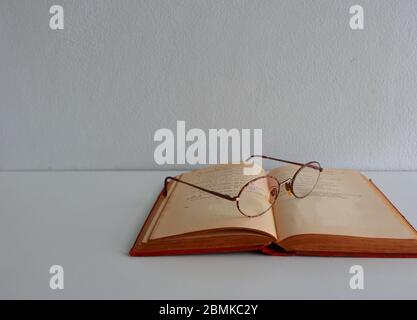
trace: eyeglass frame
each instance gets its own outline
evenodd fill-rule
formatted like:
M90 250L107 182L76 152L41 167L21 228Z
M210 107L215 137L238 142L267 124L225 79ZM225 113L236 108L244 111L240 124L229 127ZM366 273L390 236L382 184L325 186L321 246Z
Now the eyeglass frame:
M277 199L280 192L281 185L285 184L285 189L297 198L300 199L307 197L314 189L318 181L319 177L317 179L316 183L313 187L310 192L303 196L297 196L294 192L293 185L296 178L300 171L306 167L309 167L319 171L321 173L323 169L318 161L310 161L306 163L300 163L296 162L267 156L263 155L252 155L244 161L248 161L253 158L258 157L265 159L286 163L294 165L300 166L291 178L289 178L281 182L276 178L272 176L268 175L260 176L253 179L244 184L241 188L237 196L232 196L204 188L168 175L164 180L164 185L163 194L165 198L168 194L168 185L170 180L182 183L226 200L235 202L239 212L243 215L250 218L258 217L262 215L268 211L273 206ZM277 191L274 200L269 208L262 212L256 215L247 215L240 209L239 204L239 199L242 192L249 184L253 182L263 178L271 178L277 182Z

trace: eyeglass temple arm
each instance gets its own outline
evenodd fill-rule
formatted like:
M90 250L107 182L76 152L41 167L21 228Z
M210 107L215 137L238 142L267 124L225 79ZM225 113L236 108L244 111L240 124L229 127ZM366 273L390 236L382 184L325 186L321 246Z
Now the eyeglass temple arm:
M238 198L237 197L233 197L225 194L219 193L215 191L209 190L193 184L183 181L177 178L168 176L168 177L165 178L164 183L164 190L163 192L164 196L167 196L168 192L168 186L169 180L171 180L182 183L200 190L211 194L229 201L234 201Z
M251 158L258 157L266 159L273 160L281 162L295 165L302 166L306 165L306 164L295 162L292 161L275 158L263 155L251 155L250 157L245 160L245 161L249 161ZM312 166L312 165L308 167L310 167L314 169L317 169L321 171L322 171L321 165L319 168L315 167L317 166Z

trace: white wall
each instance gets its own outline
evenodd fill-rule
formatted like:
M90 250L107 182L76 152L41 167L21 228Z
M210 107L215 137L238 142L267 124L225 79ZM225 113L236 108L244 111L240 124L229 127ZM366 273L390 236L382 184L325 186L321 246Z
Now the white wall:
M73 1L53 0L24 1L2 0L0 4L0 169L101 169L158 168L153 159L155 130L165 127L175 129L176 120L185 120L188 128L263 128L263 153L301 160L317 159L324 165L365 169L417 169L417 1L289 1L175 1L171 0L159 1ZM49 6L60 3L65 9L65 29L60 31L49 30ZM349 6L359 4L365 8L365 31L352 31L349 27Z

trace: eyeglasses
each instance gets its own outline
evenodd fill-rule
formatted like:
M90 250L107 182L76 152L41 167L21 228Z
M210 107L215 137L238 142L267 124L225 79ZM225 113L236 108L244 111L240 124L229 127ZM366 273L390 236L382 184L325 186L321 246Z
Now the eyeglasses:
M294 165L299 167L292 177L280 182L277 178L268 175L257 177L251 180L244 185L236 196L232 196L207 189L179 179L178 178L169 176L165 178L163 194L167 197L168 191L168 183L171 180L181 183L208 193L223 199L236 202L237 210L246 217L257 217L267 212L273 205L276 201L280 192L281 185L284 185L286 190L297 198L304 198L312 192L316 185L323 169L318 161L311 161L304 164L262 155L251 155L246 161L256 157L272 160Z

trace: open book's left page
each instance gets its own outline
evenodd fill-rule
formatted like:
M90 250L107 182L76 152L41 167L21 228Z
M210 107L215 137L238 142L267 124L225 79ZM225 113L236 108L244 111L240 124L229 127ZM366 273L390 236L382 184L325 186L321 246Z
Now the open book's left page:
M170 185L167 196L160 208L156 218L145 238L150 240L194 232L209 230L216 230L235 228L250 230L254 230L272 237L276 239L274 216L271 210L259 217L249 218L239 212L234 201L229 201L180 183L174 181ZM232 196L236 196L244 184L257 176L243 174L244 164L228 164L208 167L183 174L180 179L202 187ZM263 170L260 175L264 174Z

